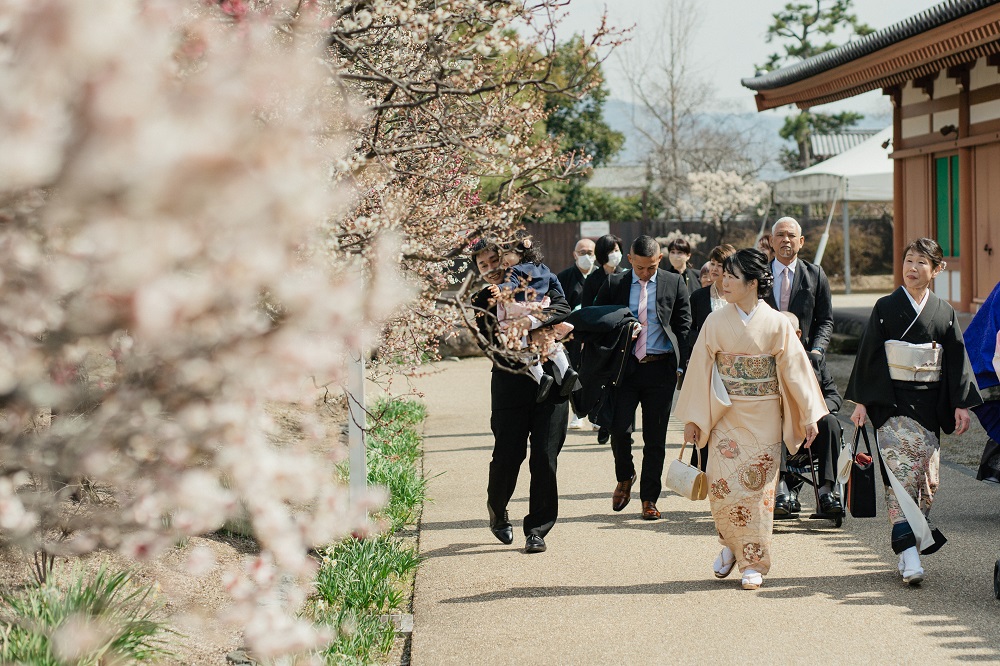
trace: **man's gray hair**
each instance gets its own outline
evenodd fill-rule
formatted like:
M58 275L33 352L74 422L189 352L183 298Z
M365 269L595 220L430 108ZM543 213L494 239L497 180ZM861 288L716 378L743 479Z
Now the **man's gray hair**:
M791 217L787 216L778 219L772 226L771 233L775 236L775 229L777 225L784 222L793 224L797 231L796 236L802 236L802 230L801 226L798 221Z

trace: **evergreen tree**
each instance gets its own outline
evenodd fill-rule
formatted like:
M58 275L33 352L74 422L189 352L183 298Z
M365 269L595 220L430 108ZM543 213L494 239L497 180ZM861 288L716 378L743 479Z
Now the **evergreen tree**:
M776 41L781 44L781 51L772 53L765 64L757 69L764 71L771 71L831 50L839 46L834 39L835 34L847 32L848 39L873 33L873 29L859 20L853 10L853 0L814 0L810 2L787 3L782 10L772 14L773 22L766 33L766 42L771 43ZM787 118L779 134L783 138L795 141L798 152L785 150L780 159L786 170L801 170L811 165L815 157L811 150L810 136L814 134L836 133L856 125L865 116L852 112L826 114L805 111Z

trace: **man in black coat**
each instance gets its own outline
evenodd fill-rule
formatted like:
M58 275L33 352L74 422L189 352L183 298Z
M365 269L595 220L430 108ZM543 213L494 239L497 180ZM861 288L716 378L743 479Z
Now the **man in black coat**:
M766 301L772 308L795 315L799 323L800 339L813 362L824 357L833 331L832 298L828 280L821 267L799 258L798 254L804 243L801 227L793 217L781 217L772 227L771 242L775 257L771 264L774 281L772 293ZM780 516L798 512L798 501L796 495L785 492L784 484L778 484L775 500L775 515Z
M638 404L642 406L643 456L640 485L643 519L654 520L661 516L655 505L661 490L668 416L678 376L687 363L690 352L688 340L691 318L688 291L680 276L659 268L662 256L659 244L651 236L641 235L633 243L628 258L633 269L609 277L598 293L593 304L629 307L642 327L633 344L632 353L627 356L624 374L613 395L613 414L610 428L617 483L612 500L613 511L620 511L628 504L636 475L631 449L632 440L629 433Z
M576 244L573 254L574 265L558 273L557 277L564 290L570 308L574 310L580 307L585 280L595 269L595 242L589 239L580 239ZM574 369L580 369L582 358L582 346L578 336L574 335L564 344L570 363ZM569 424L569 429L581 429L585 426L581 415L573 414Z
M564 290L570 308L575 309L581 305L581 297L585 279L595 269L595 242L589 239L580 239L576 244L573 254L573 265L558 273L557 277Z
M522 364L497 355L494 359L491 381L491 429L494 435L494 447L489 469L487 504L490 529L496 538L507 545L513 542L513 527L509 520L507 507L515 489L521 463L528 457L530 480L528 514L524 517L523 530L526 538L525 553L537 553L546 551L545 536L554 525L558 514L558 492L556 478L557 457L565 441L568 413L567 399L554 392L541 403L536 402L538 386ZM486 344L494 348L504 348L497 336L496 307L487 288L472 297L479 332ZM489 284L500 284L505 277L500 263L501 251L495 244L479 242L472 249L473 259L480 274ZM544 312L548 316L564 315L570 311L567 301L557 289L548 291L551 306ZM550 329L539 328L543 322L530 317L531 338L542 348L546 344L540 340ZM530 439L530 457L527 450Z
M766 301L772 308L793 313L799 319L801 330L800 340L811 355L822 355L826 353L833 330L832 300L829 282L821 267L799 258L798 254L804 243L804 237L797 221L790 217L782 217L773 225L771 240L775 254L772 264L774 279L773 293Z

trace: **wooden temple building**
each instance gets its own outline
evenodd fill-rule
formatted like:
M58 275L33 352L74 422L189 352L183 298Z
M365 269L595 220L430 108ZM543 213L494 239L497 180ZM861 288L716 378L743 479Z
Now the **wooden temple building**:
M961 311L973 313L1000 280L1000 0L949 0L916 15L833 50L774 71L743 80L743 85L755 91L758 111L793 104L806 109L880 88L891 100L893 107L892 157L894 161L894 250L897 284L901 283L900 255L907 242L924 235L938 240L949 264L935 284L935 292Z

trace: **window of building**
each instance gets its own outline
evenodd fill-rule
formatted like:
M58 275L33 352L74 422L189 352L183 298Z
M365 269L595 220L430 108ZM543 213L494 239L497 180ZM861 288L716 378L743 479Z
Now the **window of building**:
M935 158L935 200L936 240L940 245L945 257L958 257L960 244L959 203L959 167L957 155Z

